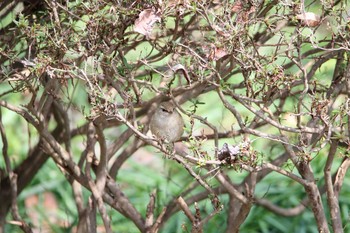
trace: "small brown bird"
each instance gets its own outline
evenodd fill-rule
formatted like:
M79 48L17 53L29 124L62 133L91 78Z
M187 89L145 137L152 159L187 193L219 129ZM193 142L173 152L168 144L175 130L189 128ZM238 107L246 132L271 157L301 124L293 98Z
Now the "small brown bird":
M158 138L164 140L168 142L174 142L178 140L182 135L184 131L184 122L182 117L176 109L174 104L170 102L162 102L152 117L150 123L150 128L152 133Z

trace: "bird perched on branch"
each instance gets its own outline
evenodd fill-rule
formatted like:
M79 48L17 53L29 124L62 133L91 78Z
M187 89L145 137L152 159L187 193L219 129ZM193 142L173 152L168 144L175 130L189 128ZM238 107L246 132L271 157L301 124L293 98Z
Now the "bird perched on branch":
M184 131L184 122L182 117L176 109L174 104L170 102L162 102L152 117L150 123L150 128L152 133L158 138L165 141L170 142L174 142L178 140L182 135Z

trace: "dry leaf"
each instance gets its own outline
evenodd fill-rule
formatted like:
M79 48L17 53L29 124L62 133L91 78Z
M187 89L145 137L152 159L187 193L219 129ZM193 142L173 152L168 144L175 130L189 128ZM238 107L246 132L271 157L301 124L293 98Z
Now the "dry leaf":
M216 48L214 52L214 60L218 60L223 57L227 55L227 52L222 48Z
M160 22L161 19L155 9L145 9L139 14L139 18L135 20L134 31L135 31L146 36L148 39L152 31L153 27L156 22Z
M241 1L239 1L235 2L235 3L231 9L232 12L235 13L239 12L241 9L242 11L243 5Z
M216 61L225 56L228 54L225 49L226 48L220 48L216 47L213 43L212 45L211 43L210 48L203 46L203 48L207 55L207 57L209 60L213 60Z
M320 21L320 16L315 14L315 13L310 12L306 12L301 14L300 14L296 16L297 18L297 19L301 20L301 23L306 26L313 27L319 25Z
M237 14L236 22L239 24L243 24L247 23L251 14L256 12L256 10L255 6L251 5L248 10L248 7L243 7L243 3L240 1L239 1L235 3L235 4L231 9L232 12Z

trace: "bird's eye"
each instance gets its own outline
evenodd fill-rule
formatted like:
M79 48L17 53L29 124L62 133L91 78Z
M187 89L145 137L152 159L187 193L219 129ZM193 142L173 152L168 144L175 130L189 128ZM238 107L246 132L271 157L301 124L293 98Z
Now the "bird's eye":
M165 108L161 108L162 112L168 112Z

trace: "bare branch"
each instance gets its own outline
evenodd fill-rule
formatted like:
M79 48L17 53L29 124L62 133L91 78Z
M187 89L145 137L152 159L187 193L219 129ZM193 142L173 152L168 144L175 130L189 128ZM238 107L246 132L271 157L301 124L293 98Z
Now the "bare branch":
M325 176L325 184L328 203L330 210L331 219L333 228L335 232L343 232L343 227L341 221L340 210L339 205L339 201L337 197L334 193L334 190L332 181L331 170L334 158L337 150L338 142L336 141L332 141L327 160L324 170Z

